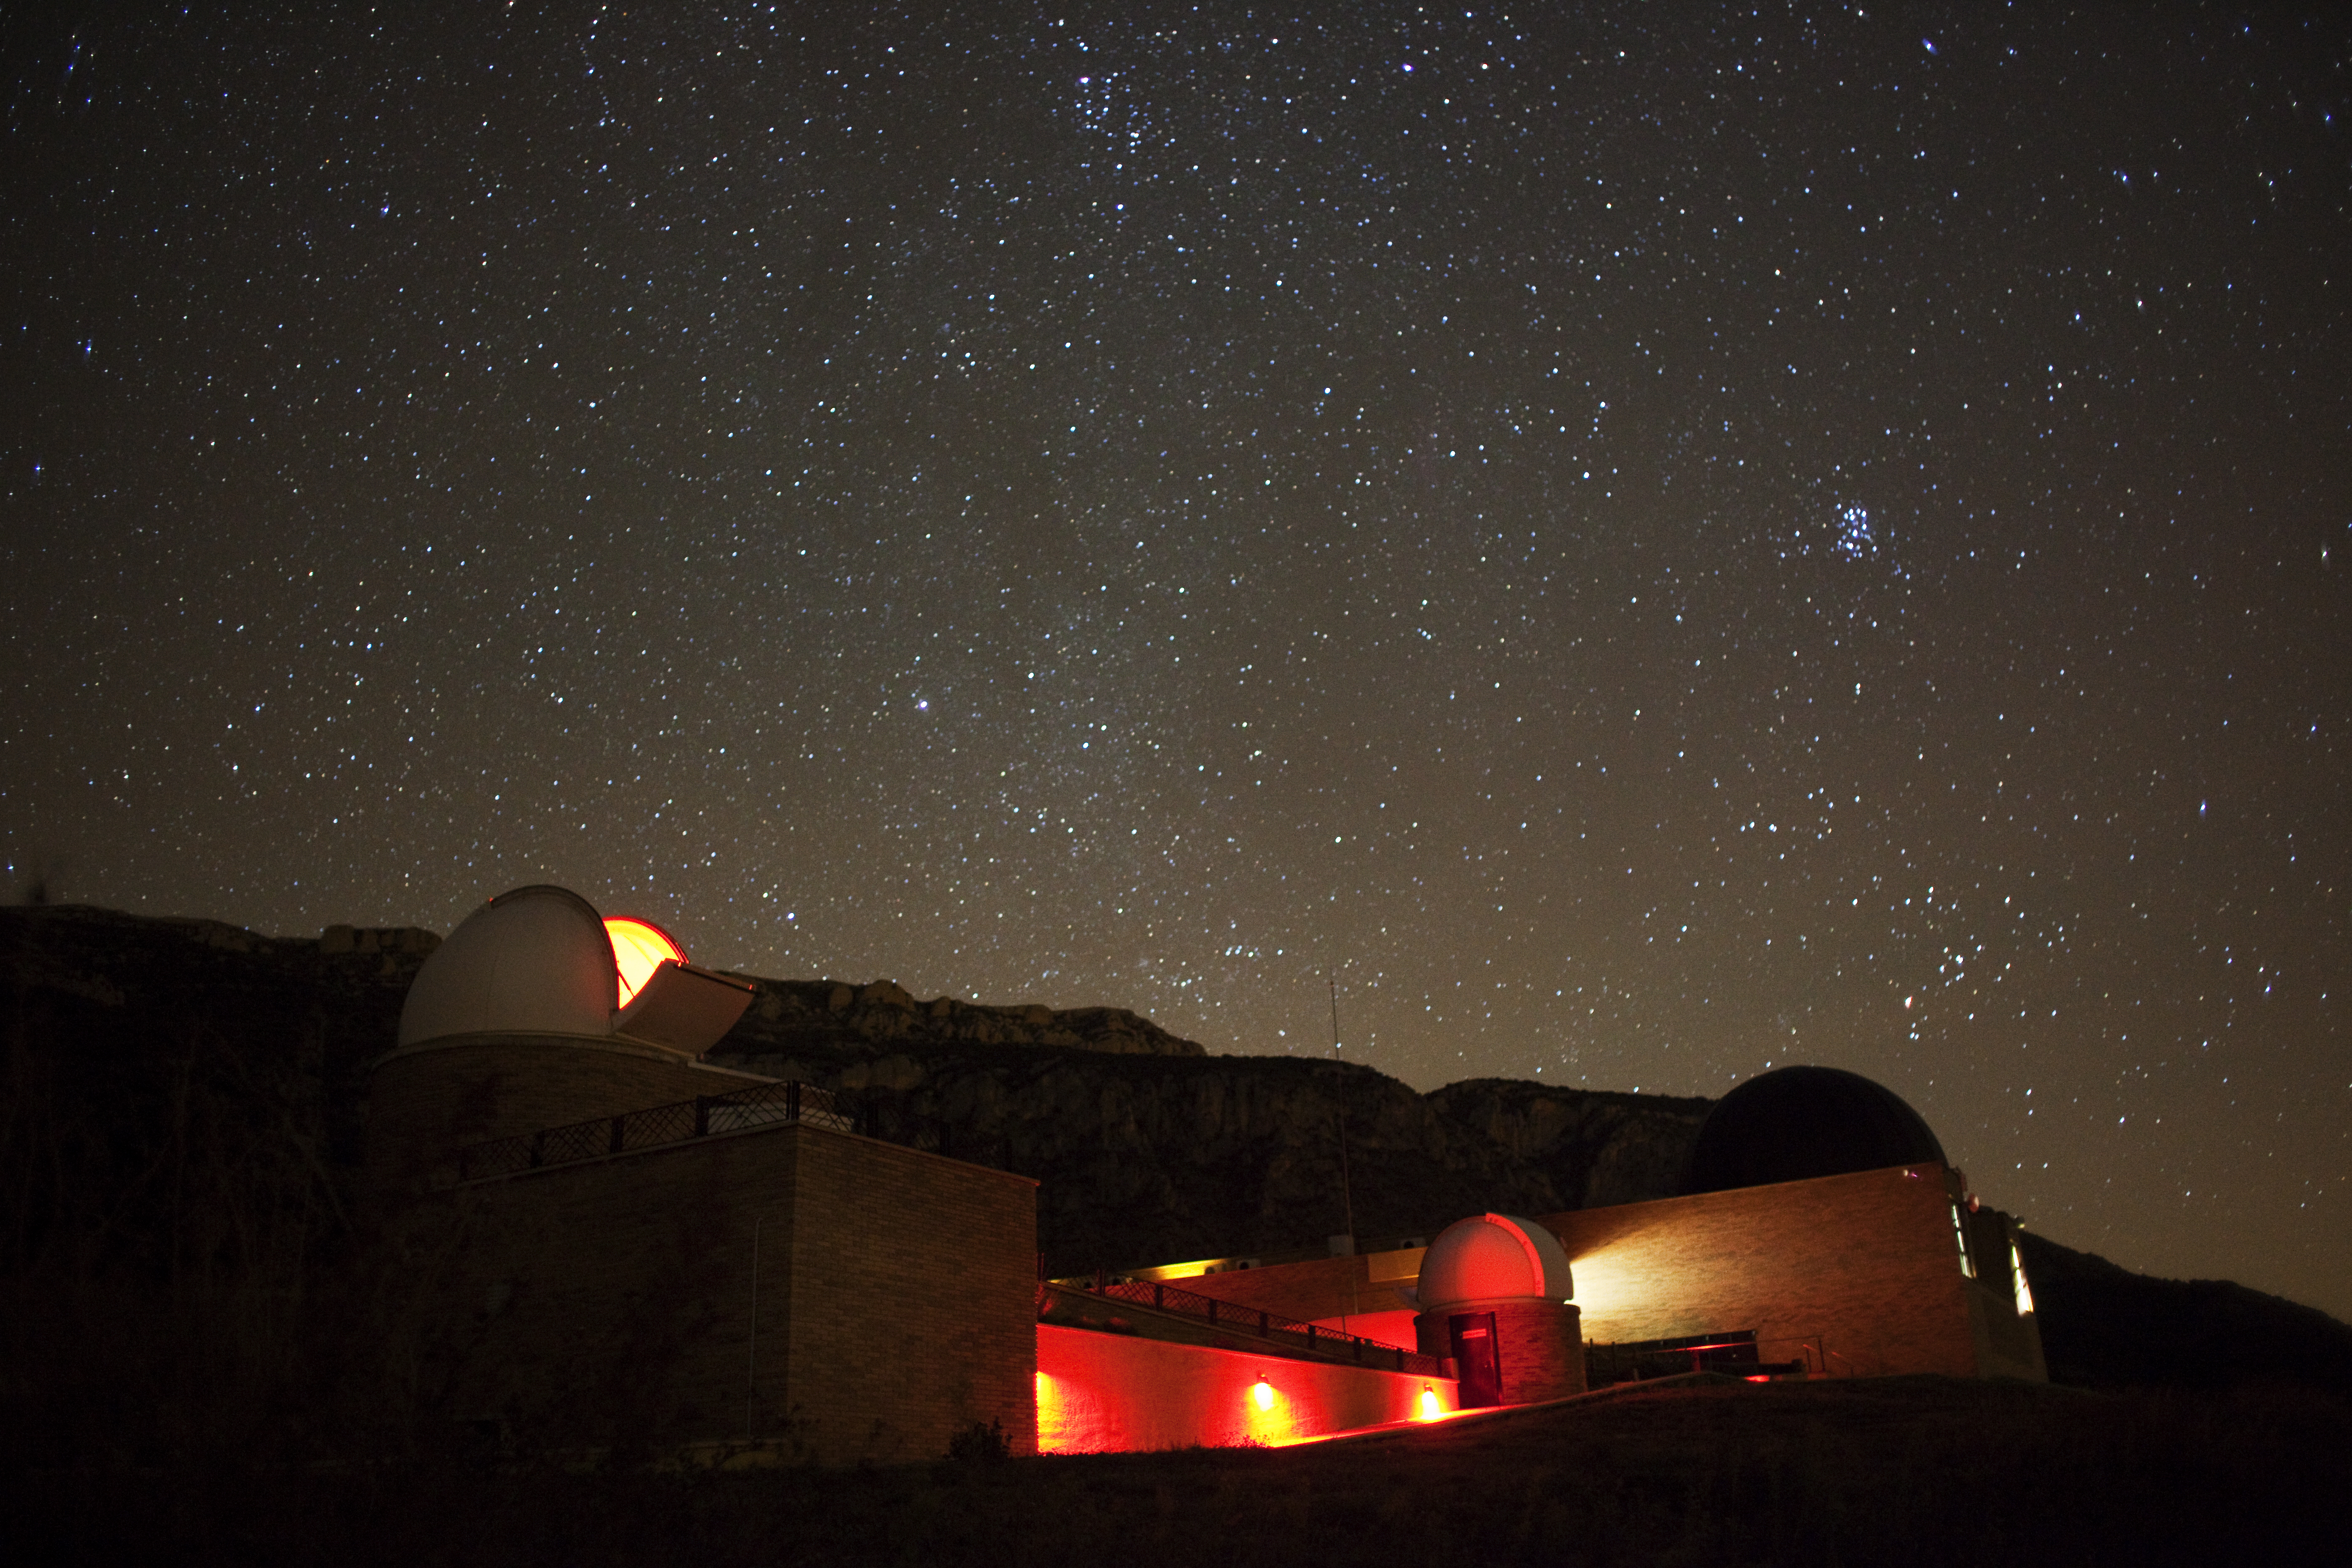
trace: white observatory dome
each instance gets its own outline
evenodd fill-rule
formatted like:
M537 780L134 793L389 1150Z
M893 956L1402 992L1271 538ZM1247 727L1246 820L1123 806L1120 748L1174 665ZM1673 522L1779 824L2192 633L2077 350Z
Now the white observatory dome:
M752 984L692 966L670 935L641 919L601 916L584 899L561 887L531 886L497 896L469 916L424 963L407 993L398 1035L398 1048L491 1035L526 1035L602 1041L623 1040L698 1058L723 1037L744 1012L756 990Z
M614 950L599 911L576 894L552 886L530 886L499 895L475 910L425 962L410 988L402 1015L397 1043L403 1047L453 1036L503 1033L610 1037L613 1032L617 974Z
M1436 1237L1423 1258L1417 1290L1418 1304L1426 1311L1466 1302L1517 1299L1566 1302L1574 1295L1570 1261L1557 1237L1543 1226L1515 1216L1489 1214L1456 1221Z

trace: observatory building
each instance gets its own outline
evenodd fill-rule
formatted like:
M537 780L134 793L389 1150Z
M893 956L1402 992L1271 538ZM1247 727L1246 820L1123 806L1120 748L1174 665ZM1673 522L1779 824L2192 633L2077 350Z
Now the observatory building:
M1700 1131L1678 1196L1549 1215L1465 1215L1429 1241L1335 1256L1197 1260L1072 1281L1038 1279L1034 1180L870 1136L825 1090L720 1068L703 1059L753 1000L754 982L693 965L667 933L554 888L530 886L489 900L431 954L410 989L395 1045L372 1069L366 1164L382 1226L410 1268L420 1395L462 1441L538 1450L759 1452L830 1463L927 1459L979 1440L1016 1454L1284 1441L1569 1397L1613 1382L1696 1373L1805 1379L1914 1373L2045 1378L2039 1337L2009 1219L1975 1203L1924 1120L1885 1088L1834 1068L1790 1067L1746 1081L1717 1103Z
M499 896L471 914L422 966L404 1005L396 1047L373 1067L367 1163L396 1240L415 1260L418 1335L435 1400L459 1431L537 1451L789 1438L808 1457L833 1461L933 1458L973 1421L1034 1430L1034 1182L854 1134L823 1091L715 1067L702 1059L751 1001L751 983L691 966L677 942L647 922L607 919L565 889L533 886Z
M1573 1320L1584 1351L1579 1377L1593 1384L1701 1370L1750 1376L1845 1377L1920 1373L2047 1380L2039 1333L2011 1217L1978 1205L1924 1120L1891 1090L1853 1073L1822 1067L1786 1067L1744 1081L1717 1102L1699 1130L1677 1196L1539 1215L1526 1224L1555 1241L1573 1268ZM1225 1260L1211 1262L1218 1292L1254 1306L1332 1321L1351 1304L1415 1299L1420 1311L1354 1311L1360 1331L1434 1345L1441 1300L1460 1289L1442 1235L1425 1254L1409 1248L1228 1271ZM1498 1319L1507 1403L1514 1330ZM1456 1349L1465 1405L1475 1403L1469 1359ZM1516 1331L1521 1344L1538 1331L1531 1323Z

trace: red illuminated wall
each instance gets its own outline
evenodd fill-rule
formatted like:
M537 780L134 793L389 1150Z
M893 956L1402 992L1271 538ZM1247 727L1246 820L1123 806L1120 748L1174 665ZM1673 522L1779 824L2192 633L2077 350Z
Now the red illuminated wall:
M1416 1418L1423 1388L1433 1391L1444 1412L1456 1408L1456 1388L1451 1380L1259 1355L1096 1331L1040 1324L1037 1330L1037 1447L1040 1452L1118 1452L1260 1443L1276 1445L1324 1434ZM1261 1408L1254 1389L1262 1381L1268 1384L1268 1407Z

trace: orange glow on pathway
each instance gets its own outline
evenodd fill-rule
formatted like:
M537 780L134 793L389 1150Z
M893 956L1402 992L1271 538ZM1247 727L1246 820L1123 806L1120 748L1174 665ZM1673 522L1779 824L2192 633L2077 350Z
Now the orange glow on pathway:
M658 967L665 962L686 963L684 952L666 931L647 921L629 917L609 917L603 921L613 949L617 971L617 1006L625 1007Z
M1433 1388L1425 1385L1419 1395L1417 1419L1423 1422L1432 1422L1439 1419L1444 1413L1442 1403Z

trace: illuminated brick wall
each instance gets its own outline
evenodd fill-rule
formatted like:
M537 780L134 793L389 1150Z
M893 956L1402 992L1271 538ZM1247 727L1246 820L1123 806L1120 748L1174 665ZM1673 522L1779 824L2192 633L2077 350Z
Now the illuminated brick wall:
M758 1440L783 1443L824 1462L918 1460L941 1456L952 1436L974 1422L999 1421L1016 1452L1026 1451L1034 1429L1034 1182L860 1137L797 1126L778 1126L474 1184L420 1202L398 1220L415 1254L448 1281L425 1308L438 1349L425 1358L434 1400L458 1431L478 1422L527 1450ZM752 1339L755 1230L758 1253L756 1342Z
M1278 1357L1043 1323L1036 1328L1036 1441L1041 1452L1118 1452L1260 1443L1276 1446L1313 1436L1416 1418L1423 1414L1421 1395L1427 1389L1441 1413L1456 1409L1455 1385L1451 1380Z
M1572 1261L1586 1341L1614 1343L1753 1329L1767 1361L1796 1360L1799 1342L1818 1337L1834 1373L1867 1375L1924 1372L1975 1376L1980 1372L1946 1169L1896 1168L1536 1217L1560 1237Z
M1491 1314L1497 1350L1500 1403L1507 1405L1534 1403L1586 1393L1586 1370L1577 1307L1552 1302L1515 1300L1455 1304L1418 1315L1414 1326L1421 1353L1449 1358L1455 1353L1450 1325L1454 1316Z

